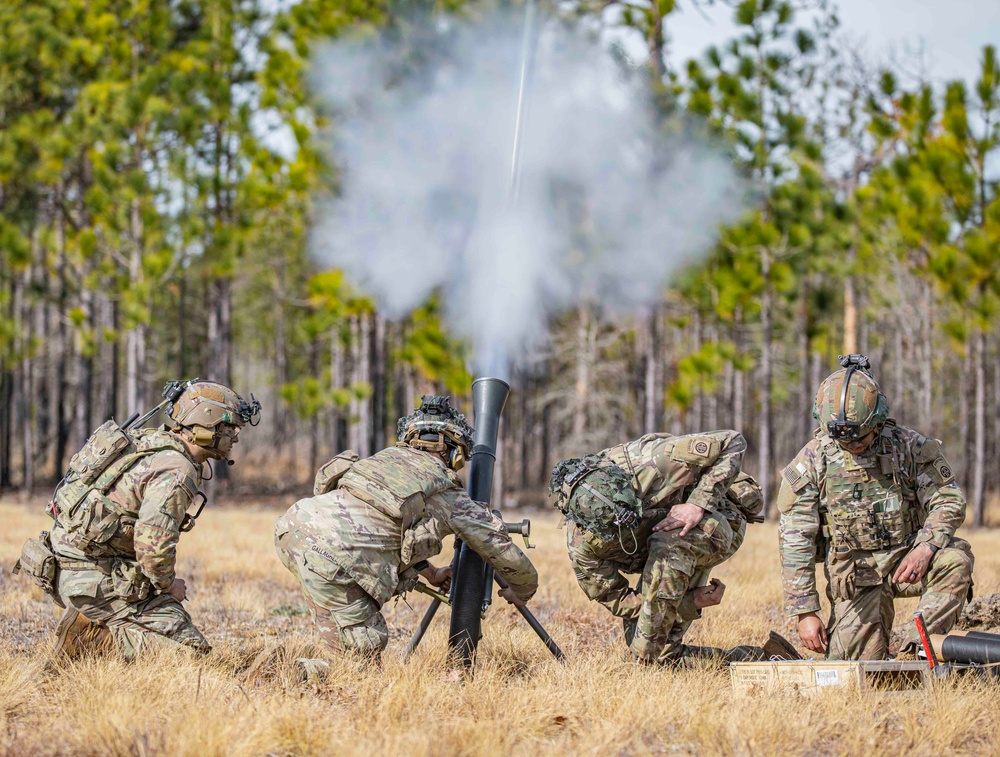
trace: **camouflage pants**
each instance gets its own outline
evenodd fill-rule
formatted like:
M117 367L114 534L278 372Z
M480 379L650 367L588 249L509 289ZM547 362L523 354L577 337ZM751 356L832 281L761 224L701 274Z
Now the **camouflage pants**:
M137 602L127 601L116 594L111 577L99 570L66 570L60 569L58 582L59 594L67 608L72 607L92 621L104 624L110 631L116 647L125 657L132 659L145 648L183 648L207 654L212 648L199 630L195 627L190 616L178 600L168 594L158 594Z
M920 597L918 608L923 614L928 633L946 633L952 629L966 602L972 582L973 557L970 545L962 539L952 538L947 547L938 550L932 559L927 573L919 584L898 584L893 582L891 576L910 549L897 550L883 563L878 559L878 574L886 577L876 585L858 586L852 599L833 602L831 616L827 631L829 642L827 658L842 660L884 660L889 654L889 641L895 614L893 602L895 598ZM914 624L909 622L903 646L920 643Z
M707 577L709 570L729 558L742 541L745 524L735 534L728 520L714 513L706 513L698 527L682 537L679 530L654 532L649 540L649 555L642 574L642 601L630 649L635 658L650 662L671 663L682 655L682 637L692 622L681 617L680 606L688 590Z
M388 642L388 626L377 602L355 582L341 566L313 551L296 549L293 535L282 516L275 525L275 546L282 563L297 579L324 643L338 651L354 652L364 656L376 655L384 649Z

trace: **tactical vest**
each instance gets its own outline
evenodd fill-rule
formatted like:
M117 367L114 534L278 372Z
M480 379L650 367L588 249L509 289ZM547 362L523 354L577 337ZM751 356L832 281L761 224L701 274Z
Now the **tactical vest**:
M863 466L826 434L819 433L818 437L824 453L826 465L824 478L820 481L825 529L836 553L848 553L855 550L875 551L892 548L902 544L922 526L915 491L906 486L901 451L895 443L892 431L894 425L890 420L875 441L872 450L861 459L871 463Z
M139 503L134 508L124 508L106 496L123 475L143 458L162 450L174 450L191 459L182 444L155 430L147 429L132 433L123 431L112 421L108 421L94 432L82 449L71 460L69 472L55 493L51 507L53 517L65 531L69 545L94 559L116 556L118 551L108 544L116 534L129 535L137 519Z
M391 518L401 520L404 531L426 515L425 501L428 497L459 485L460 481L454 473L431 455L414 450L406 445L401 444L381 451L370 457L352 463L349 470L340 477L337 488L344 489L354 496Z

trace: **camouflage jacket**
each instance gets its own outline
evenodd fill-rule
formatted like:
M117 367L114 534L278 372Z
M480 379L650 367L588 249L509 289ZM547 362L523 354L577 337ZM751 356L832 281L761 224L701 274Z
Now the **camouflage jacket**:
M740 471L747 443L738 431L725 430L676 437L665 433L646 435L637 440L612 447L600 452L634 477L636 491L647 508L639 525L634 531L623 531L620 541L604 542L571 521L567 521L567 549L578 583L591 600L601 602L613 615L629 618L637 617L642 599L623 574L641 573L648 556L648 542L653 526L665 517L673 505L685 502L716 512L733 521L743 519L726 497L726 492ZM694 609L690 592L681 606L681 617L691 619L701 615Z
M112 506L126 514L109 522L106 527L107 533L100 536L100 555L86 554L74 546L74 535L57 522L51 531L52 545L57 556L72 560L91 560L117 557L136 561L141 571L158 591L168 591L175 578L176 548L180 533L180 525L201 483L201 466L195 462L179 439L165 428L145 430L137 434L142 443L165 447L142 457L122 474L104 496ZM95 490L90 497L101 496Z
M965 518L966 501L937 440L927 438L914 431L889 420L868 451L853 456L820 430L783 471L777 503L780 512L779 537L785 611L793 616L820 610L815 574L816 563L833 554L856 560L863 571L869 569L877 583L885 578L886 565L894 564L894 559L881 559L925 542L938 548L945 547Z
M728 507L726 492L739 473L747 443L738 431L724 430L675 437L664 433L646 435L637 440L603 450L600 454L608 458L634 477L636 491L647 507L667 507L684 502L709 510Z
M297 502L290 510L288 521L297 524L293 542L297 551L311 551L341 566L380 606L395 594L404 592L413 587L417 575L412 566L441 552L443 537L453 534L486 559L522 599L527 600L537 591L537 572L528 558L512 541L501 520L482 504L469 498L456 474L434 455L399 444L358 462L340 479L335 490Z

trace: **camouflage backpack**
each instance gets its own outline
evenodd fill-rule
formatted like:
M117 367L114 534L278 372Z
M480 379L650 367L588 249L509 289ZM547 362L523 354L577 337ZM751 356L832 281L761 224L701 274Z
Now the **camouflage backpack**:
M548 490L557 496L556 506L567 518L606 542L614 541L620 538L622 529L631 529L637 526L643 514L643 503L637 496L632 484L632 477L618 466L600 455L589 455L582 458L572 458L561 461L554 467Z

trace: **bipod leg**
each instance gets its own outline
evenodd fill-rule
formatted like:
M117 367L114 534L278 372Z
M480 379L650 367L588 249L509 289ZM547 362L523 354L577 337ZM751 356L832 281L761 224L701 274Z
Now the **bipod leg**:
M417 628L414 632L404 652L403 661L406 662L415 650L436 614L442 603L441 599L434 598L424 614ZM457 571L458 557L461 546L461 541L456 538L452 563L453 574Z
M418 627L413 634L405 650L403 657L404 662L407 661L422 639L423 636L429 626L442 603L440 599L434 598L423 616Z
M526 607L515 607L518 611L556 659L565 662L565 655L550 635L530 610ZM509 584L500 576L494 573L494 579L501 589L505 589L509 588Z

